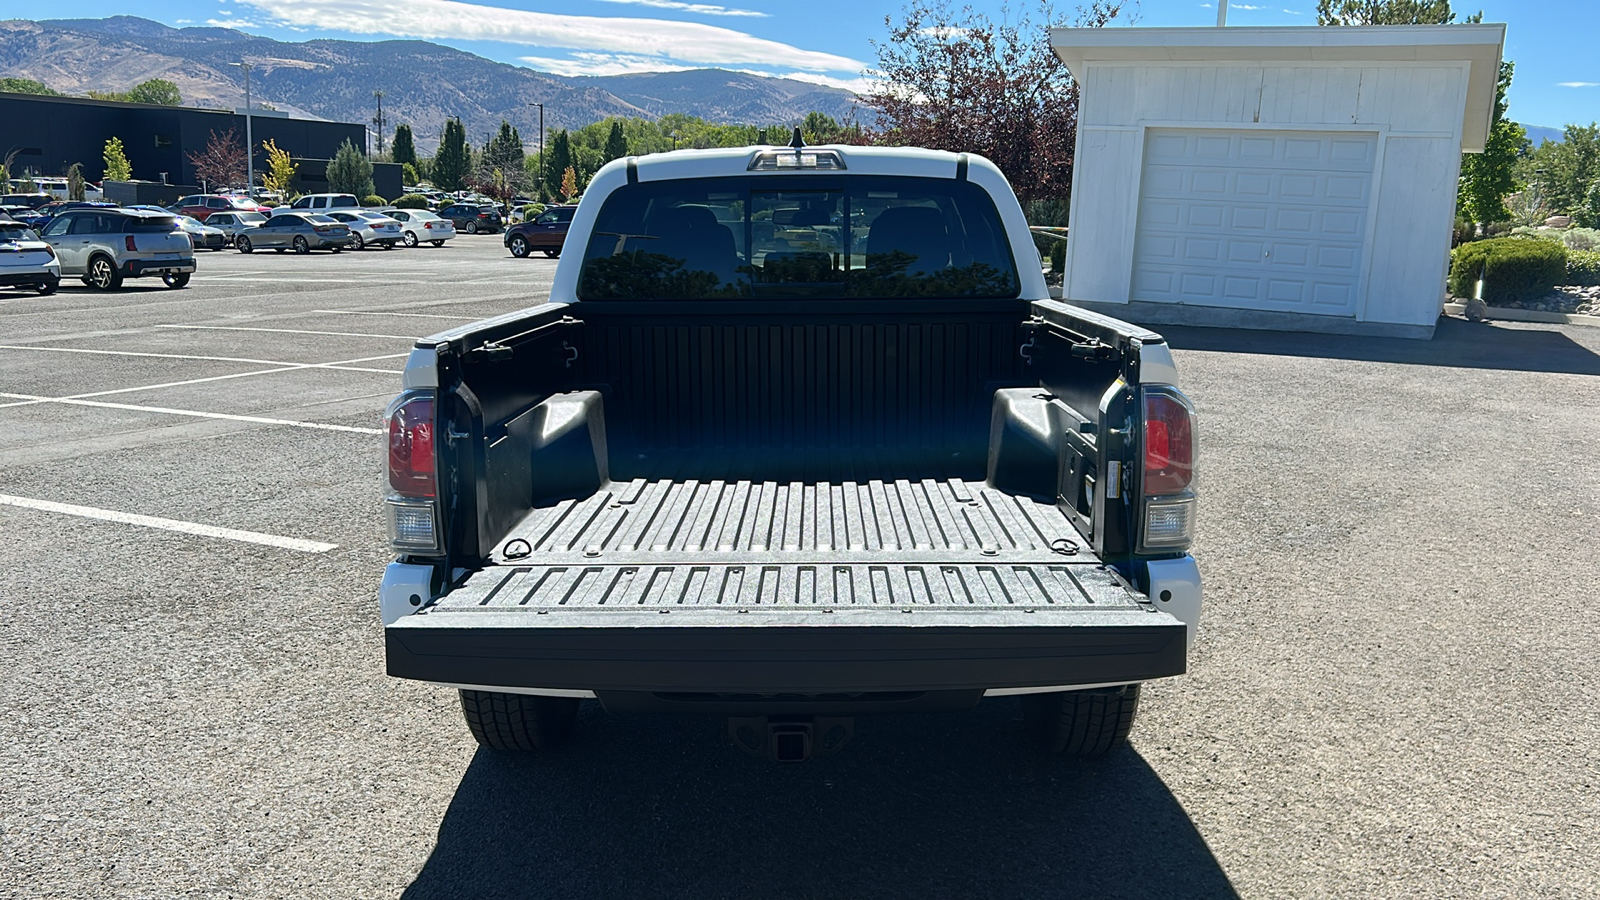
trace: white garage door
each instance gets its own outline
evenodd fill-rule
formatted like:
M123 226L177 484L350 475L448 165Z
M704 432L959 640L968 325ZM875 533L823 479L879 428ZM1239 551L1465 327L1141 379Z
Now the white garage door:
M1354 314L1358 297L1376 147L1376 135L1301 132L1150 129L1145 152L1133 271L1133 300L1337 315Z

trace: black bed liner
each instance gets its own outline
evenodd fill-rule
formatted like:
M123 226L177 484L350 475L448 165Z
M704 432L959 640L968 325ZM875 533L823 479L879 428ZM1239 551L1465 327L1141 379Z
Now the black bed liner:
M1066 517L1054 506L967 481L767 482L640 480L605 485L591 497L536 508L500 544L491 562L427 608L387 628L389 671L394 675L453 683L538 688L662 692L959 690L1141 680L1183 673L1185 629L1094 558Z

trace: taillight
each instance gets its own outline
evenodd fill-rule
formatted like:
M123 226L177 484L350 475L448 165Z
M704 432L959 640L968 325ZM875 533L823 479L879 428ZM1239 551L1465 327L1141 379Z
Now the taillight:
M411 395L401 398L390 408L388 422L387 476L389 491L386 499L387 525L392 546L399 552L430 554L439 552L436 493L437 488L433 397L426 395Z
M131 252L137 250L134 236L130 234L125 236L125 244L126 250Z
M1143 391L1143 431L1141 440L1143 525L1140 541L1142 550L1157 552L1184 549L1192 542L1196 509L1195 482L1197 454L1193 406L1174 388L1154 388Z
M45 249L51 259L56 258L56 254L53 248L53 246L46 244Z
M416 397L399 406L390 416L389 427L388 471L390 488L402 497L433 498L436 493L435 461L433 431L433 401L431 397Z
M424 225L425 229L432 229L433 227L432 222L425 222Z

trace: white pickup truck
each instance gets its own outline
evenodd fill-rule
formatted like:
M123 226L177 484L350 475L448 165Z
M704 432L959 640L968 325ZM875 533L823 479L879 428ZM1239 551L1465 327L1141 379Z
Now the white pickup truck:
M1016 695L1046 748L1070 755L1101 755L1125 740L1143 681L1180 675L1200 617L1201 579L1189 553L1196 507L1194 415L1160 335L1050 299L1019 203L999 170L981 157L913 149L799 145L679 152L613 161L596 175L578 209L547 302L419 340L389 413L386 512L396 553L380 587L389 674L458 689L469 729L487 748L540 750L571 734L580 699L596 699L609 713L670 712L727 717L733 744L782 762L839 750L858 715L956 709Z

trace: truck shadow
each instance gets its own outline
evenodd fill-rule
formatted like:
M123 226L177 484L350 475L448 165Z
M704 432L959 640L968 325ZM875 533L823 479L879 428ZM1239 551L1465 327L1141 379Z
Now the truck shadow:
M1441 317L1432 341L1170 325L1148 326L1165 336L1173 349L1246 353L1472 368L1587 375L1600 375L1600 354L1551 326L1533 325L1512 326ZM1600 329L1591 344L1600 348Z
M1025 744L1017 701L992 699L969 713L859 719L854 743L839 755L785 767L743 755L721 736L721 720L606 716L586 703L576 743L551 755L520 757L480 750L473 758L439 828L436 848L403 898L574 897L985 897L989 896L1238 897L1181 805L1136 750L1124 749L1101 761L1082 762L1048 757Z

